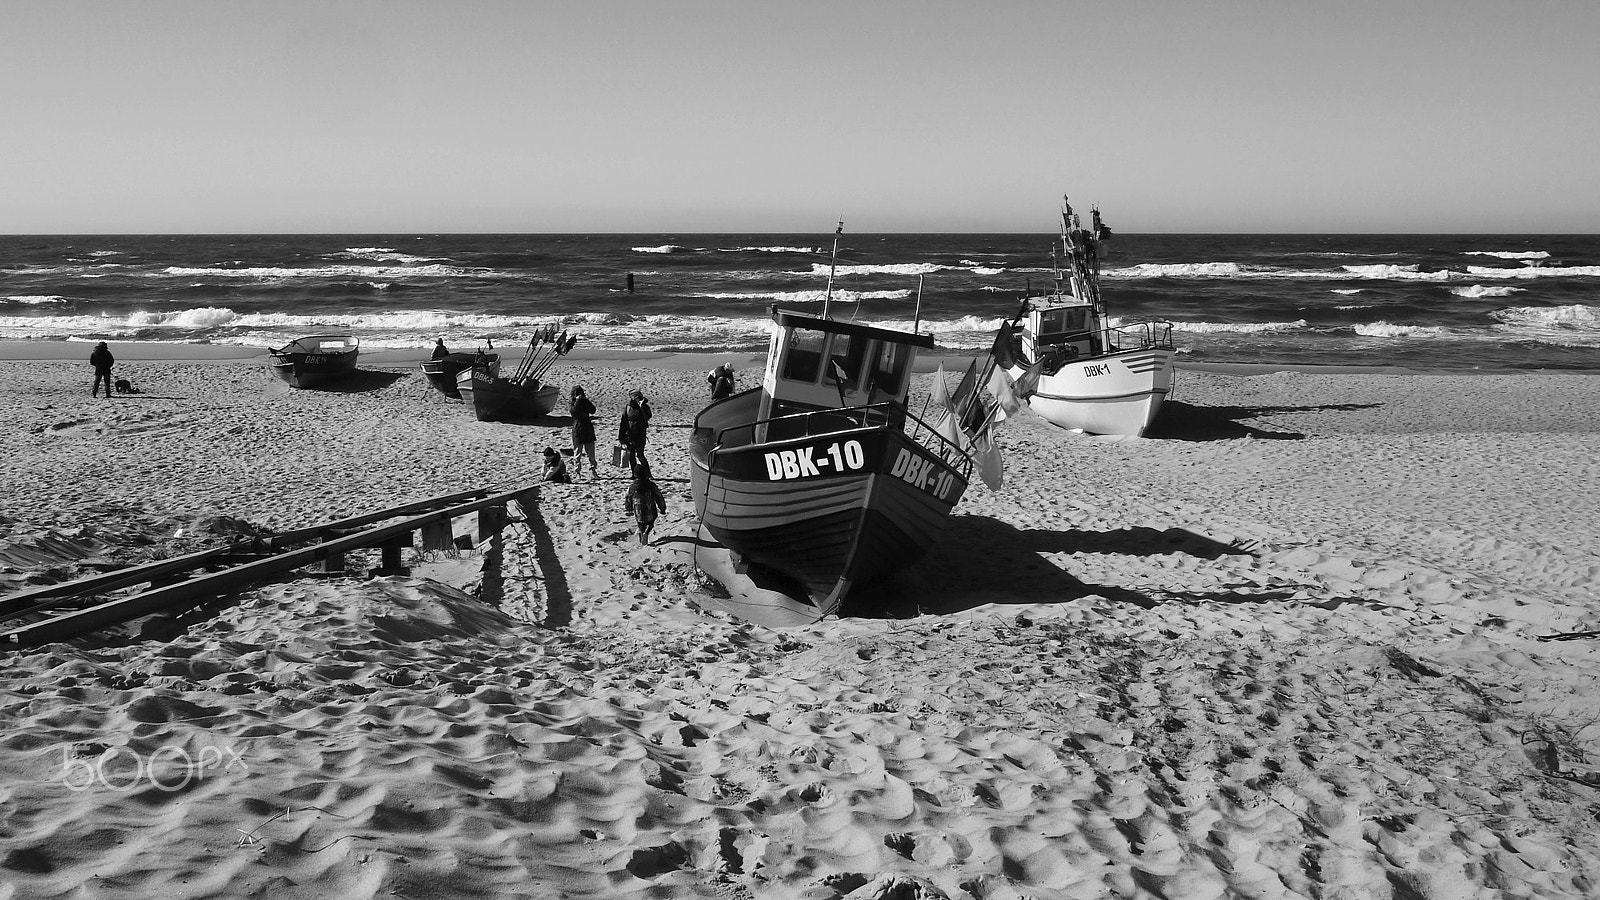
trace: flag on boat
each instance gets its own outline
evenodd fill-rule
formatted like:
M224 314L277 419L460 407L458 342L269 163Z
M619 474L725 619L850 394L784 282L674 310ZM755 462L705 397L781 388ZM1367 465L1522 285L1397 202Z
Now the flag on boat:
M997 423L1018 412L1021 406L1021 401L1013 389L1009 375L997 365L991 371L987 387L989 392L994 398L999 410L993 417L993 421Z
M1036 392L1038 383L1045 362L1041 359L1030 366L1016 380L1014 391L1019 398L1027 398Z
M992 430L986 429L974 438L972 445L972 457L977 467L981 479L989 490L999 490L1003 485L1003 462L999 447L994 443Z
M941 362L936 371L931 393L931 401L940 414L934 427L935 432L958 449L965 450L966 446L964 438L957 424L958 418L946 384L945 373Z

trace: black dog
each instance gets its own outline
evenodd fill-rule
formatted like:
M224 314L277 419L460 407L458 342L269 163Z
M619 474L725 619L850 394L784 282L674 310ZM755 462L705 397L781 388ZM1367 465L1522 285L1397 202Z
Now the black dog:
M122 394L137 394L142 392L132 384L130 380L126 379L117 379L114 383L117 393Z

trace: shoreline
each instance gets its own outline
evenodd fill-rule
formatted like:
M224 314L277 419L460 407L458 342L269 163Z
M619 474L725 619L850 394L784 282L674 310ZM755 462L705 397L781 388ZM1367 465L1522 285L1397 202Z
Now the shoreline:
M1558 374L1567 375L1600 375L1600 369L1507 369L1383 366L1187 361L1179 359L1175 367L1185 372L1240 376L1250 376L1276 373L1464 376ZM579 348L564 357L569 363L627 368L658 368L676 370L708 369L722 362L732 362L738 372L764 367L765 352L690 352ZM107 341L118 363L173 363L264 364L269 358L268 348L245 345L125 341ZM85 362L93 341L0 341L0 361ZM384 349L361 352L358 365L413 366L431 358L430 349L407 350ZM947 372L973 358L982 356L984 351L949 351L920 354L912 371L918 374L931 373L942 363Z

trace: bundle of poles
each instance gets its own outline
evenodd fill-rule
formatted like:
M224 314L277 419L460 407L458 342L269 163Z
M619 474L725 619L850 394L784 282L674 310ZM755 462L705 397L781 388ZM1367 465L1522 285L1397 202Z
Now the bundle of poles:
M535 332L530 338L528 351L510 380L521 383L540 381L547 370L560 358L570 351L577 342L578 335L569 335L564 329L558 332L555 325L547 325Z

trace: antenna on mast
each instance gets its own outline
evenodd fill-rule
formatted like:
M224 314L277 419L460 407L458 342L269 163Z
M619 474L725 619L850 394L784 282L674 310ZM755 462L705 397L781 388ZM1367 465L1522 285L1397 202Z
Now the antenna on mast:
M838 243L843 230L842 216L838 222L833 241L829 274L825 292L825 298L822 318L829 318L829 308L831 304L831 292L835 273Z

